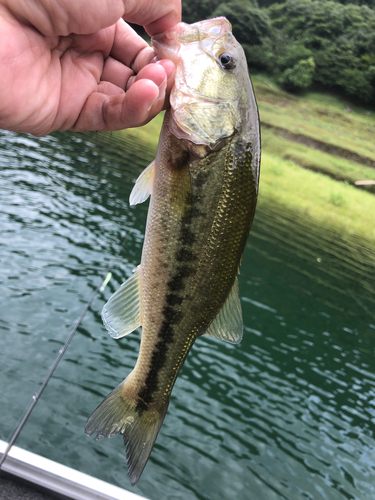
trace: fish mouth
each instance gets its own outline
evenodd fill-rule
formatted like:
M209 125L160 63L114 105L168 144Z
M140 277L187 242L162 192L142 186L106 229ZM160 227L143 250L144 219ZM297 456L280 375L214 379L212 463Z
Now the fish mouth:
M152 37L152 45L158 59L171 59L174 63L178 63L178 54L181 44L194 43L209 38L216 38L232 32L232 27L229 21L224 17L219 17L213 19L201 21L190 25L185 23L180 23L170 30Z
M207 67L215 72L222 66L217 54L222 47L233 47L234 38L231 25L227 19L223 17L201 21L191 25L180 23L170 30L152 37L152 43L157 59L170 59L176 65L175 81L170 94L171 119L169 123L169 130L177 139L186 140L197 145L207 146L211 149L215 148L223 139L232 135L239 119L235 115L235 107L233 103L233 98L229 98L225 91L220 93L216 85L206 87L205 82ZM221 116L221 120L214 118L214 116Z

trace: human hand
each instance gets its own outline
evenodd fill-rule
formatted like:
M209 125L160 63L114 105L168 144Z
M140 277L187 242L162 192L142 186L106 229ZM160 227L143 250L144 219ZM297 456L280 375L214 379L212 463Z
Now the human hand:
M0 54L0 128L42 136L57 130L89 131L94 130L116 130L144 125L163 109L166 96L174 80L174 64L168 60L160 61L156 64L149 64L155 55L153 49L127 25L124 20L144 26L149 35L159 33L171 28L180 21L181 0L62 0L55 2L44 0L0 0L0 31L1 35Z

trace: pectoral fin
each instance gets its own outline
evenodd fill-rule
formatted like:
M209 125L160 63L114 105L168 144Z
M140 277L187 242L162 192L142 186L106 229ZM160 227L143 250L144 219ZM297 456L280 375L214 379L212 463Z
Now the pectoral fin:
M223 306L208 328L205 334L222 340L231 343L236 344L241 341L243 334L243 327L242 310L239 296L238 279L236 278L233 286Z
M103 322L112 337L117 339L127 335L133 331L141 325L140 302L140 265L134 273L111 297L102 309L102 316Z
M151 193L155 174L155 159L150 164L140 175L137 180L131 192L129 200L131 206L141 203L147 200Z

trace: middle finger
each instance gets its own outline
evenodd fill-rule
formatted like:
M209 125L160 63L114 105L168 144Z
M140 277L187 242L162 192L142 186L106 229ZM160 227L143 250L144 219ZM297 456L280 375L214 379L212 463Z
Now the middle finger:
M105 61L101 77L101 81L106 81L111 83L125 90L128 81L135 73L128 67L112 57L108 57Z

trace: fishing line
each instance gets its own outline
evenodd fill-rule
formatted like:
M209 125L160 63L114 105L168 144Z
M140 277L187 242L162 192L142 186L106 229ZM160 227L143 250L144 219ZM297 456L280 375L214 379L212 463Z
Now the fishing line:
M81 315L74 326L70 335L63 347L60 349L57 357L42 383L39 389L32 397L32 401L25 413L21 421L10 439L9 443L4 453L0 459L0 470L11 448L17 439L47 385L73 338L77 330L84 318L99 291L103 291L105 287L108 283L112 275L111 271L118 258L123 245L121 244L119 250L107 268L101 282L96 288Z

